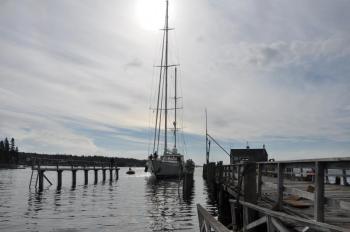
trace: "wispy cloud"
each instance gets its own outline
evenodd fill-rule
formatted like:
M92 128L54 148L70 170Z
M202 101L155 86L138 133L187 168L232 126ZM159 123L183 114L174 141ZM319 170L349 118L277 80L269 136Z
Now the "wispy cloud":
M209 131L227 147L243 147L248 140L254 146L261 146L264 142L275 158L289 158L294 153L304 156L348 155L350 139L350 92L350 47L350 33L348 28L350 4L345 1L296 1L292 4L288 1L247 1L233 2L226 0L204 1L198 0L186 1L170 1L171 12L170 22L177 30L170 32L170 63L181 63L180 77L184 108L184 125L186 133L188 152L199 163L204 159L203 132L205 106L209 111ZM0 137L8 136L17 138L20 149L39 152L89 154L120 154L141 158L147 156L152 120L148 110L157 74L153 66L159 63L159 53L161 33L142 29L135 8L140 0L96 2L62 1L40 2L32 1L24 2L15 0L0 2ZM218 159L227 159L215 148L212 153ZM160 5L159 10L163 10L164 5Z

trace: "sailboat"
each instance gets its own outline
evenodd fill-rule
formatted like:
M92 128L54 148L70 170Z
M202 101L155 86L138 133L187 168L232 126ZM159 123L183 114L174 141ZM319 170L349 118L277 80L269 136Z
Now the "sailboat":
M169 27L169 16L168 14L169 4L168 0L166 0L166 4L165 25L163 30L162 52L160 66L156 66L160 68L155 115L155 123L153 137L153 151L151 155L149 155L145 170L150 172L159 179L170 178L178 178L182 177L186 169L193 171L194 165L193 161L191 160L184 162L184 156L178 152L177 144L177 133L179 129L177 126L177 111L178 107L177 84L177 65L171 64L168 63L169 50L168 45L168 32L173 29ZM174 107L170 109L168 100L169 90L169 72L174 70L174 103L173 101ZM168 128L169 112L170 110L174 110L174 115L173 128ZM172 148L169 148L168 134L168 130L172 130L174 138L174 144ZM161 136L163 140L164 138L162 155L158 156L160 149L160 142Z

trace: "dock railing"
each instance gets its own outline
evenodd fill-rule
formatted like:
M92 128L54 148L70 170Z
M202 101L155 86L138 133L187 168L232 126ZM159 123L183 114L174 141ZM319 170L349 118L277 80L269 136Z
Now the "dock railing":
M197 208L199 224L200 232L213 232L211 231L220 232L231 232L225 226L218 221L212 216L199 204L197 204Z
M335 231L344 232L350 230L336 226L325 223L319 222L312 220L306 219L299 217L293 216L283 212L275 211L247 202L243 201L239 201L239 203L235 200L230 200L231 208L236 208L238 204L242 205L243 209L243 231L249 231L265 223L268 231L274 231L274 230L286 232L289 231L295 231L290 228L294 226L289 227L288 224L298 225L302 229L299 231L307 231L311 229L315 231ZM253 221L249 221L247 217L247 210L252 210L258 212L261 217Z
M347 173L350 168L350 157L344 158L335 158L296 160L286 161L256 162L243 161L229 165L223 165L219 162L215 167L206 166L206 176L208 182L212 178L221 189L226 192L235 200L230 202L231 208L232 224L233 228L245 228L247 231L257 226L265 223L272 228L280 228L280 231L289 231L286 225L291 221L295 224L299 224L317 231L349 231L337 223L332 225L329 219L325 224L325 204L338 210L350 211L350 202L348 201L350 194L342 197L331 197L335 195L330 192L326 195L326 191L333 191L334 187L329 186L325 188L326 184L330 184L330 177L334 177L333 180L334 184L348 186L347 178L350 177ZM284 195L294 195L306 200L311 207L313 215L306 214L292 213L290 208L284 200ZM269 191L276 190L274 197L270 199L272 204L271 208L262 207L257 204L261 201L266 201L265 189ZM234 215L235 209L239 209L239 214L236 219ZM214 171L214 178L209 177L209 173ZM234 201L237 207L232 208ZM349 189L344 189L345 193ZM344 222L348 221L345 217ZM303 181L296 185L299 181Z

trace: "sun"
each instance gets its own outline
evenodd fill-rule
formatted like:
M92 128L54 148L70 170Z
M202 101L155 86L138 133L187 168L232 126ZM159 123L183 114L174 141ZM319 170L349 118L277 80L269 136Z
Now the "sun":
M153 31L161 29L164 25L165 11L165 0L137 0L136 5L136 14L137 20L143 30L151 30Z

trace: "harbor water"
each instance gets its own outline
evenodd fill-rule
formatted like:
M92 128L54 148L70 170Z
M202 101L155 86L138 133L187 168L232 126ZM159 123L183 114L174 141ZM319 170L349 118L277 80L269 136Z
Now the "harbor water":
M126 175L127 168L121 168L118 181L114 180L110 182L107 174L107 181L102 183L102 174L100 171L98 184L93 184L93 172L89 171L89 184L84 186L84 174L81 170L77 172L77 186L72 190L71 185L71 171L63 171L63 185L61 190L56 190L57 172L45 172L46 176L54 183L51 187L46 181L43 193L38 193L34 187L28 188L31 173L31 169L0 170L0 231L53 231L57 232L70 231L191 231L199 231L196 204L199 203L207 208L214 216L216 212L216 203L209 194L206 184L202 181L202 168L196 168L194 178L194 185L189 194L183 194L181 183L177 180L169 181L155 181L141 168L135 168L136 175Z

